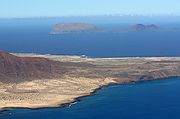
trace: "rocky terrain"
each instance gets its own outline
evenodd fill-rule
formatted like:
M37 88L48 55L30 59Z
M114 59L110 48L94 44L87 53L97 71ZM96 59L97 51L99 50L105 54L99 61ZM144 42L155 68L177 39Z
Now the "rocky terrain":
M25 107L29 108L50 107L54 107L75 101L78 97L89 95L97 89L103 86L111 84L122 84L126 83L142 81L147 80L152 80L180 76L180 57L155 57L147 58L143 57L139 58L134 57L130 58L82 58L78 56L71 56L49 55L22 54L12 54L1 52L0 59L0 108L11 107Z

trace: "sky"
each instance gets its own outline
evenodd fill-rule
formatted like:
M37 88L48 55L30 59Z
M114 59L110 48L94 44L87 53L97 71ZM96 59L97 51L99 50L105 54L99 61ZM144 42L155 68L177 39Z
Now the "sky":
M180 0L0 0L0 18L12 18L17 17L15 18L34 17L48 17L67 16L79 16L100 15L151 15L176 15L180 16Z

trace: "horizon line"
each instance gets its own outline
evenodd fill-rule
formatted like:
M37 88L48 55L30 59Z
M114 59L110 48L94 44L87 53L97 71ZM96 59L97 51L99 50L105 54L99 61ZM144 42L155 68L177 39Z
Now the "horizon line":
M59 16L61 15L57 16L38 16L22 17L0 17L0 19L23 19L38 18L60 18L65 17L63 18L74 17L180 17L180 14L149 14L145 15L141 14L104 14L100 15L69 15Z

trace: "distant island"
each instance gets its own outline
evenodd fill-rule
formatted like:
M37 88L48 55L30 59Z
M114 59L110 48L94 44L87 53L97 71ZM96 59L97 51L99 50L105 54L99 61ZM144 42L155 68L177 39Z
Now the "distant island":
M153 24L150 25L138 24L135 25L125 29L121 28L114 28L110 29L104 28L100 28L93 24L83 23L60 23L58 24L57 24L53 27L51 32L49 33L51 34L55 34L72 33L89 32L130 32L147 31L158 31L159 29L159 27L157 25Z
M159 27L153 24L149 25L139 24L137 24L133 26L132 29L132 30L137 31L155 31L159 30Z
M97 29L97 27L95 25L86 23L58 23L60 24L56 24L51 32L51 34L67 33L78 32L85 32L96 31Z
M171 77L180 76L180 57L147 57L111 58L89 58L77 56L46 55L30 54L13 54L2 51L0 51L0 110L10 107L38 108L47 107L56 107L61 106L77 101L77 99L81 97L90 95L100 88L112 84L123 84L127 83L143 81L148 80L153 80Z

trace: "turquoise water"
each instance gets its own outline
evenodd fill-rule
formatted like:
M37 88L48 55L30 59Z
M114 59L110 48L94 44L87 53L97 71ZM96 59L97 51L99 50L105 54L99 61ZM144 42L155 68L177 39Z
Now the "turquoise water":
M0 119L97 119L101 118L106 119L180 119L180 91L179 93L180 87L180 78L172 78L170 79L156 81L152 81L139 83L126 85L116 85L105 88L97 91L95 95L83 98L80 101L73 105L62 108L40 109L39 110L19 109L13 109L0 116Z

